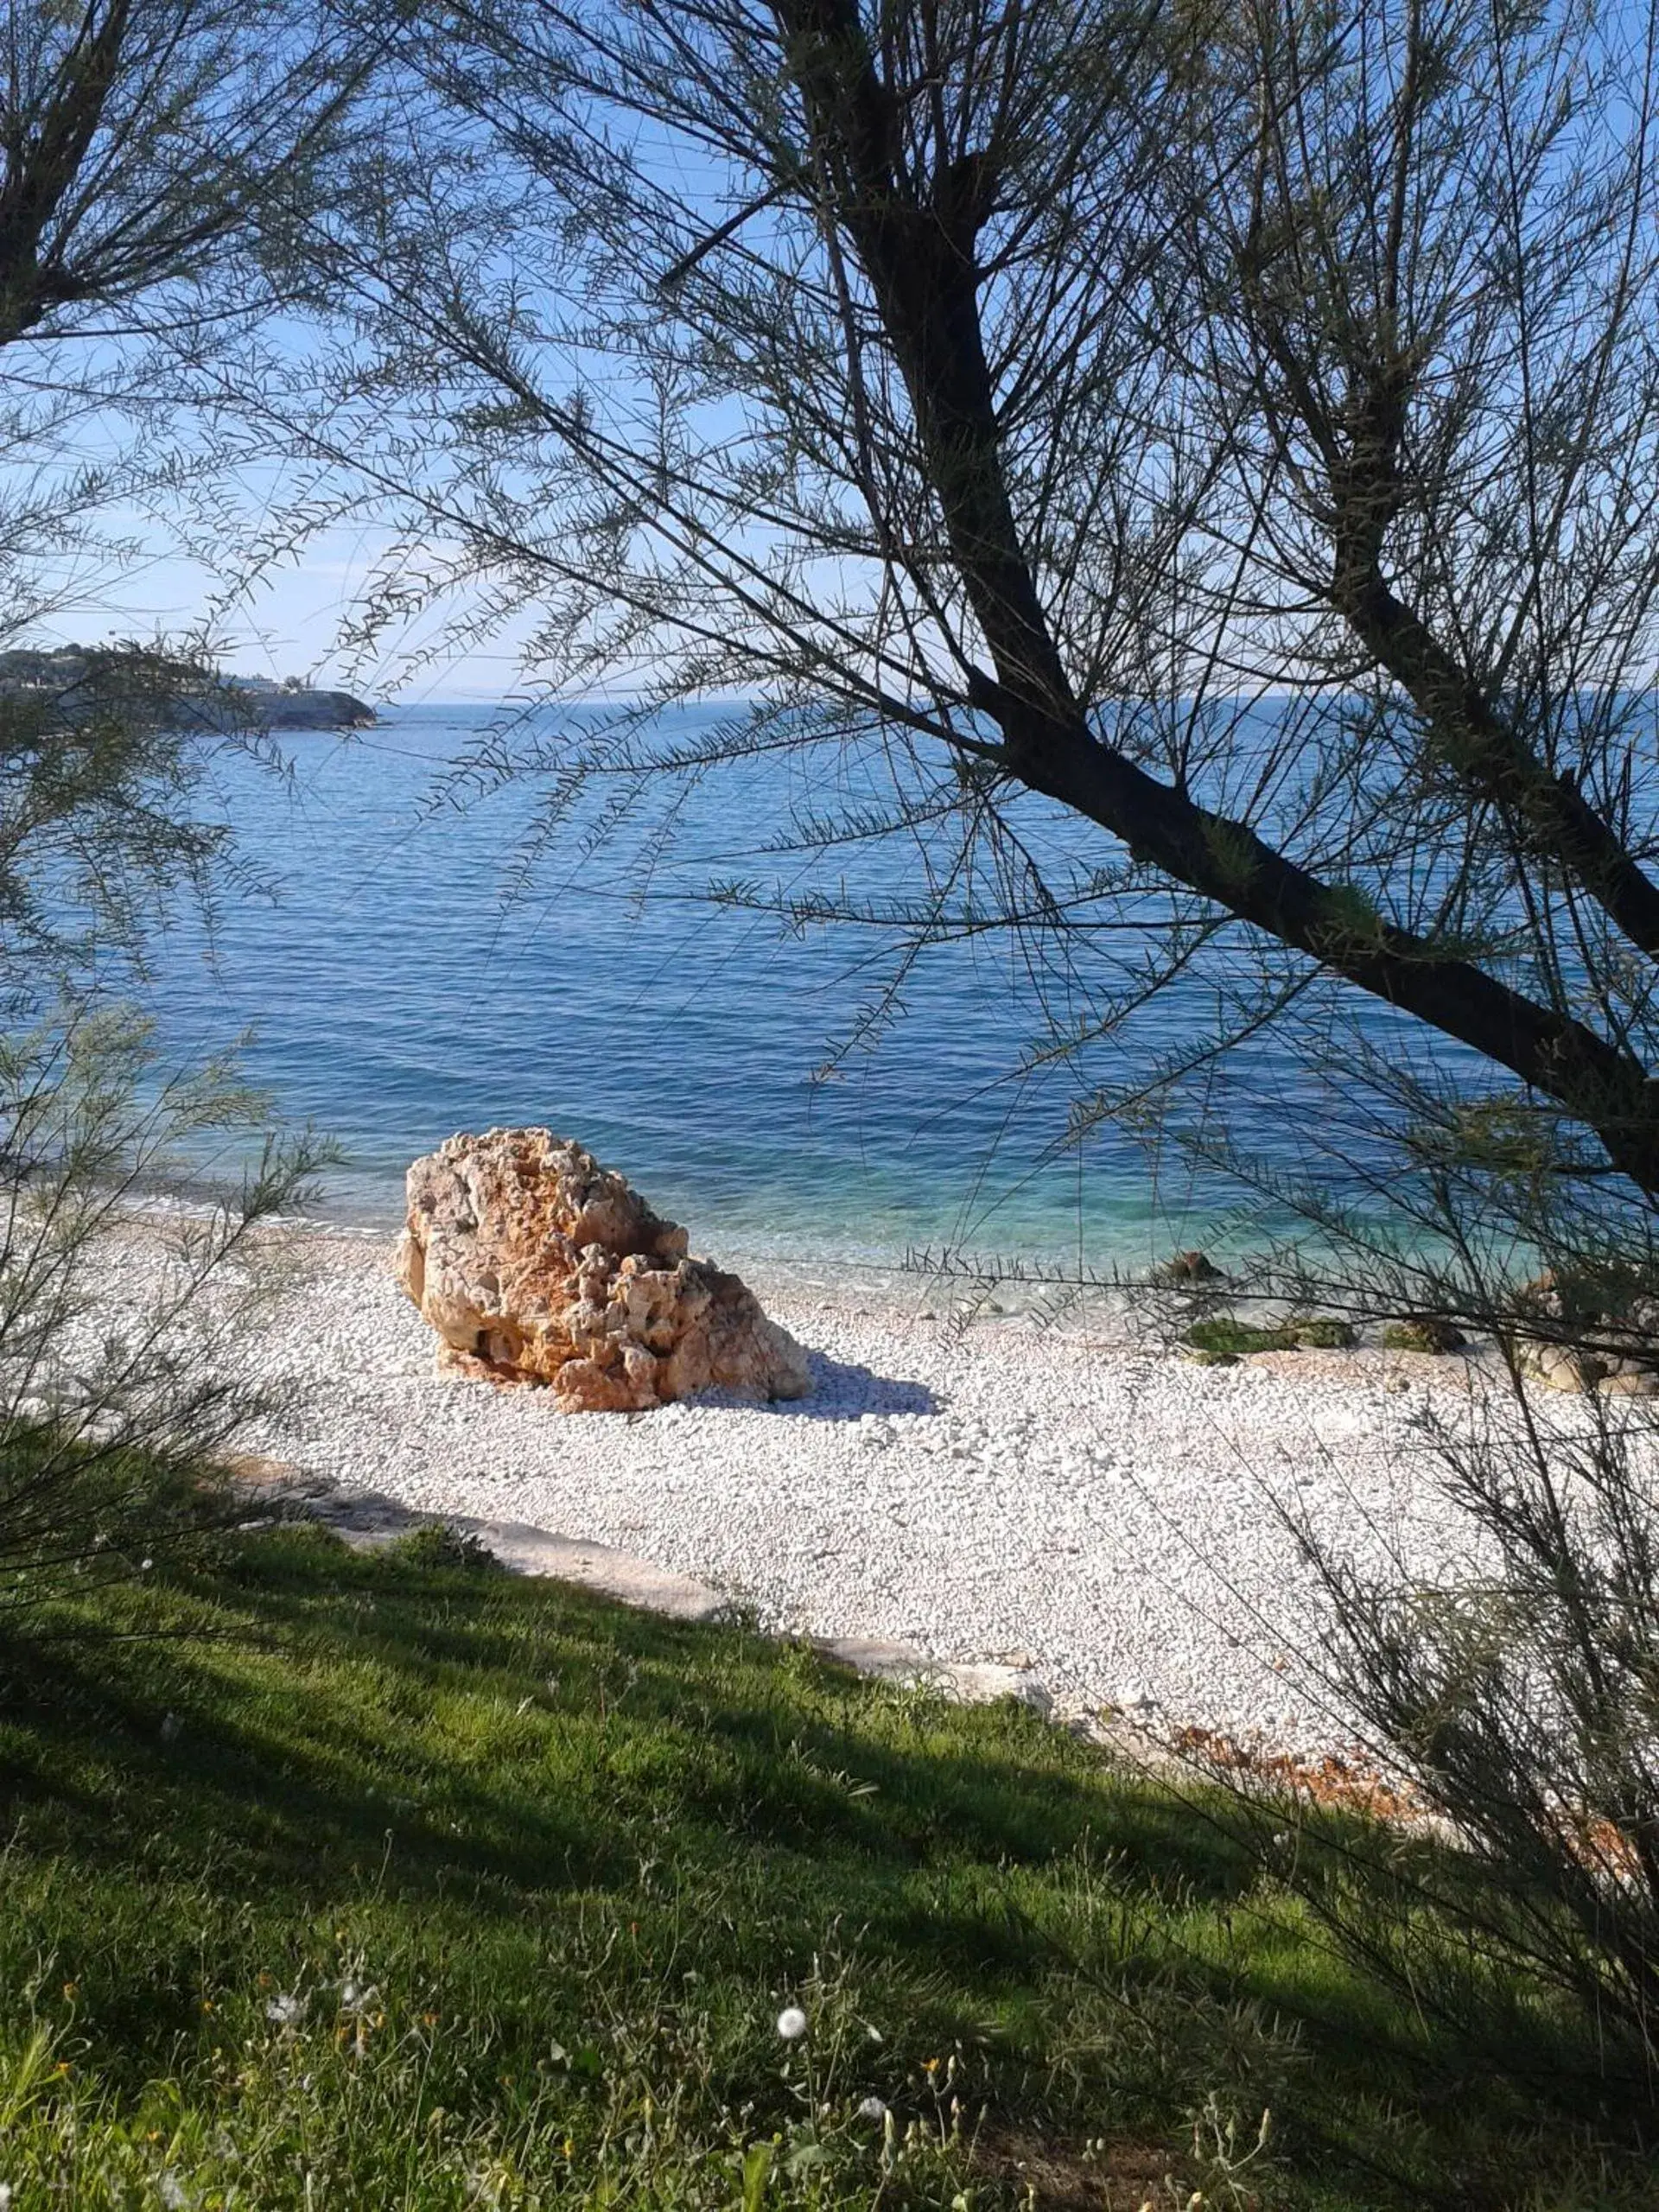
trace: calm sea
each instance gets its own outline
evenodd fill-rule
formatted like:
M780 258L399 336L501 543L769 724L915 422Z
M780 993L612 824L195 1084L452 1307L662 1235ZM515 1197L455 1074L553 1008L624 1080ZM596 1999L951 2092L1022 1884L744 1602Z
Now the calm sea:
M749 767L706 780L688 798L673 842L646 863L639 832L626 829L594 853L557 841L524 883L513 868L537 794L521 783L460 804L435 798L448 764L476 750L499 709L429 706L389 712L372 731L289 737L289 776L234 755L214 761L214 785L264 892L226 901L211 946L194 925L176 926L164 945L154 988L166 1039L192 1052L251 1031L244 1065L288 1122L312 1122L343 1146L346 1163L327 1178L327 1209L365 1224L395 1217L406 1164L454 1131L545 1122L618 1166L710 1252L889 1264L913 1248L946 1245L1039 1262L1132 1265L1218 1235L1225 1196L1120 1136L1068 1146L1067 1110L1102 1073L1100 1060L1026 1065L1044 1029L1030 974L1007 938L934 947L904 981L901 1015L826 1081L818 1071L881 993L885 934L846 926L790 935L768 918L719 910L705 896L711 880L804 880L802 861L770 853L804 798L788 766ZM819 861L817 881L850 872L866 895L901 897L916 887L917 851L900 843ZM1140 1036L1147 1053L1179 1042L1204 1009L1175 999ZM1256 1133L1283 1149L1294 1102L1281 1095ZM1076 840L1084 865L1088 831L1056 820L1033 833Z

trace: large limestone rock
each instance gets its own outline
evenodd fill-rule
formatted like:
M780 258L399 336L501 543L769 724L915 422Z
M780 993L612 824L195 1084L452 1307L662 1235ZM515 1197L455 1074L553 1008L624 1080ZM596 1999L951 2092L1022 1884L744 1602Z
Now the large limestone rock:
M535 1128L455 1135L407 1171L407 1225L397 1254L401 1281L440 1338L440 1364L505 1382L545 1382L566 1411L633 1411L717 1387L759 1400L802 1396L810 1386L806 1356L792 1338L768 1319L741 1280L689 1255L687 1230L657 1216L620 1175L603 1168L580 1146Z

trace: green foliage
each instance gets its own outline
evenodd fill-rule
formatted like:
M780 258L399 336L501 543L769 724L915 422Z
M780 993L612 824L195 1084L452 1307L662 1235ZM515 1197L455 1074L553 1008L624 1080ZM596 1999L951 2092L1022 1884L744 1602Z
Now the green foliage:
M0 1425L0 1620L14 1610L33 1611L60 1579L102 1580L149 1572L157 1555L200 1544L238 1510L216 1469L197 1457L137 1448L129 1440L106 1440L15 1413Z
M1332 1605L1325 1681L1463 1843L1452 1878L1400 1886L1395 1928L1380 1942L1374 1916L1337 1909L1327 1915L1335 1937L1408 1988L1420 1986L1441 1942L1473 1947L1515 1986L1551 1990L1605 2038L1610 2067L1651 2077L1659 1999L1659 1801L1653 1758L1659 1666L1659 1528L1650 1470L1651 1422L1626 1420L1592 1395L1580 1421L1541 1422L1516 1381L1513 1399L1493 1391L1473 1421L1462 1408L1429 1408L1418 1416L1446 1486L1483 1547L1478 1576L1462 1561L1404 1577L1357 1569L1319 1549L1318 1532L1297 1524L1305 1553L1316 1560ZM1449 2010L1466 2008L1466 1998L1448 1993Z
M1376 948L1384 937L1384 923L1373 898L1356 883L1342 882L1329 886L1321 896L1319 923L1319 945L1324 957L1337 962Z
M1205 823L1203 831L1205 849L1217 874L1243 897L1259 869L1262 854L1249 827L1235 822L1211 819Z
M162 1065L149 1025L124 1010L73 1001L22 1034L0 1034L0 1609L37 1604L49 1577L124 1573L219 1510L218 1496L203 1488L208 1463L267 1397L238 1379L238 1351L277 1277L261 1261L258 1230L304 1192L327 1150L307 1139L284 1143L258 1134L262 1107L223 1062L179 1073ZM238 1192L152 1230L141 1252L134 1250L125 1215L136 1202L179 1180L189 1147L208 1135L258 1146Z
M88 651L73 658L7 653L0 678L0 973L13 988L43 962L82 958L94 944L118 944L130 957L141 957L143 933L181 885L203 893L228 855L229 833L225 825L194 817L203 756L181 705L208 680L198 664L133 647Z
M1648 2183L1594 2112L1593 2044L1541 2000L1486 1982L1491 2025L1536 2093L1510 2094L1491 2063L1436 2036L1431 2007L1401 2002L1331 1955L1318 1920L1214 1804L1121 1771L1018 1705L973 1711L868 1683L730 1625L694 1628L616 1609L569 1589L350 1551L317 1530L241 1538L208 1573L101 1591L0 1650L9 1815L0 1868L0 2117L14 2201L282 2212L313 2205L645 2207L647 2212L952 2212L1206 2199L1359 2212L1425 2201L1560 2203L1595 2170L1601 2204L1636 2208ZM1363 1832L1353 1821L1314 1823L1332 1891ZM807 2034L785 2043L775 2024L785 2005L806 2012Z
M445 1521L422 1525L398 1536L386 1548L389 1558L421 1570L455 1568L477 1573L499 1572L500 1561L480 1538Z
M1585 1163L1582 1147L1558 1112L1533 1098L1499 1093L1433 1101L1433 1112L1416 1117L1402 1133L1402 1146L1421 1164L1494 1179L1526 1188L1543 1178Z

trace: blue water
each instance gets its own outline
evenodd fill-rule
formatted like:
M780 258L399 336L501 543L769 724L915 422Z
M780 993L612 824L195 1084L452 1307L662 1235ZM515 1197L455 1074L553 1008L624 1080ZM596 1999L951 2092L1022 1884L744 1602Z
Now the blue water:
M536 804L533 787L511 785L462 805L435 801L447 764L475 750L494 715L487 708L394 710L370 732L291 738L288 778L237 754L213 760L213 787L264 892L226 900L209 943L194 921L177 923L162 945L153 991L167 1044L182 1054L219 1046L251 1028L244 1065L288 1122L311 1122L344 1147L345 1164L326 1179L328 1210L367 1223L397 1215L406 1164L455 1130L534 1122L582 1141L715 1251L891 1263L912 1248L948 1246L1037 1263L1131 1265L1217 1234L1227 1195L1117 1135L1067 1147L1067 1109L1100 1071L1085 1060L1020 1073L1044 1023L1028 973L1007 939L934 947L905 981L902 1018L827 1081L816 1074L880 991L884 937L849 927L787 936L772 921L709 906L711 879L798 880L803 863L770 853L804 798L788 766L752 766L706 780L688 798L673 842L645 868L639 829L625 829L595 853L556 839L524 884L512 864ZM878 895L914 888L916 852L901 845L839 856L830 868ZM1176 1001L1139 1034L1147 1052L1168 1046L1197 1015ZM1051 819L1033 833L1074 840L1086 865L1090 830Z

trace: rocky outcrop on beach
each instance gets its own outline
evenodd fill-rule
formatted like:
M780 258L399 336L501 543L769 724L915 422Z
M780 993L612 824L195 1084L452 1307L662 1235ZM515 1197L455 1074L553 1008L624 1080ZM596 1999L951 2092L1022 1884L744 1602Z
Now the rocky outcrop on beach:
M575 1143L535 1127L454 1136L407 1171L407 1225L399 1248L398 1271L404 1289L441 1338L440 1362L451 1370L504 1382L546 1383L567 1412L642 1410L715 1388L757 1401L801 1396L810 1385L806 1356L798 1343L767 1317L741 1280L690 1255L687 1230L658 1216L626 1180Z
M1177 1252L1151 1269L1148 1280L1154 1287L1172 1288L1198 1288L1224 1282L1226 1279L1224 1270L1214 1264L1204 1252L1197 1249Z
M1516 1334L1516 1351L1522 1372L1553 1389L1570 1392L1649 1397L1659 1395L1659 1301L1645 1297L1615 1299L1594 1287L1562 1280L1551 1270L1524 1287L1517 1302L1542 1325L1535 1335L1524 1331Z

